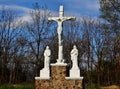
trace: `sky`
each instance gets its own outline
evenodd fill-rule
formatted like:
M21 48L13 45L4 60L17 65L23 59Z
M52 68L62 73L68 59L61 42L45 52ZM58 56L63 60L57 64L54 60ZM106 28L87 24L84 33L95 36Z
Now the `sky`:
M59 6L62 5L64 6L64 15L69 16L67 15L72 16L84 16L95 17L99 17L99 0L0 0L0 9L2 9L2 5L3 6L16 10L20 13L23 14L23 18L26 19L30 18L29 17L28 15L29 11L33 9L33 4L37 2L42 6L47 6L48 10L50 10L52 12L57 12L57 14L59 10Z

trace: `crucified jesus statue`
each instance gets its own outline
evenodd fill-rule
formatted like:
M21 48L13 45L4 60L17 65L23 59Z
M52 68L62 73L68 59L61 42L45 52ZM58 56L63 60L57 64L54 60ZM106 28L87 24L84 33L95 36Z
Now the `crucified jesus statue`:
M63 6L60 6L59 13L59 17L52 17L48 18L49 21L53 21L52 20L57 22L58 24L57 32L58 34L58 44L59 48L58 55L57 63L64 63L63 54L63 46L62 42L63 44L62 33L62 29L63 25L62 27L64 21L71 20L75 20L75 17L64 17L64 10Z

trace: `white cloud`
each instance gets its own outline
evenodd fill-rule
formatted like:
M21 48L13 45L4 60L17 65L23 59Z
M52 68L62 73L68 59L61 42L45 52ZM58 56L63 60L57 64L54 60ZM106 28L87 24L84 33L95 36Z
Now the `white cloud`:
M100 6L98 1L93 1L95 2L90 1L92 2L88 1L88 3L86 5L88 10L96 11L99 10Z
M15 22L20 23L18 22L22 23L26 22L30 22L32 18L31 17L29 14L25 14L27 15L24 15L15 19Z
M33 9L28 8L20 6L14 5L0 5L0 10L4 9L3 8L3 7L14 10L19 12L20 10L20 15L22 12L22 16L18 17L16 17L13 23L13 26L11 27L15 28L18 27L21 23L28 22L32 21L31 20L31 16L30 18L29 12L33 10Z
M81 16L81 15L92 16L90 15L95 16L97 15L95 14L99 12L99 6L100 8L99 4L99 0L68 0L70 1L66 0L62 0L61 2L60 0L59 3L63 3L63 4L65 8L65 12L69 11L67 12L72 13L73 13L73 14ZM51 0L56 2L53 3L53 5L58 2L57 0Z
M81 10L79 9L81 9L89 11L90 10L94 11L99 10L99 4L98 0L74 0L76 1L71 1L72 10L73 9Z
M25 13L29 13L32 9L25 7L14 5L0 5L0 11L3 7L11 9L18 11L16 10L20 11L23 11Z
M82 15L91 15L92 13L92 17L94 14L95 16L97 12L98 14L99 6L99 0L59 0L61 1L55 0L49 0L51 1L47 0L42 0L38 2L42 5L44 4L48 6L49 7L51 7L47 9L56 10L56 8L60 8L57 6L62 5L64 5L65 9L65 13L68 12L72 14L73 12L73 16L75 13L75 17L77 15L81 16ZM13 8L11 9L22 11L25 13L28 13L31 9L32 11L32 9L25 7L14 5L6 5L6 7ZM25 1L22 0L20 1L14 0L21 3L24 2L24 5L25 3L27 7L27 3L31 4L31 6L33 2L32 0L28 1L23 2ZM1 4L0 7L1 9Z
M19 12L20 10L20 15L22 12L22 16L18 18L15 19L18 20L18 19L21 20L29 21L30 19L30 17L29 12L33 10L34 9L32 9L25 7L14 5L0 5L0 10L4 9L3 8L3 7L11 9Z
M31 22L32 19L30 15L30 12L34 10L34 9L29 8L21 6L13 5L0 5L0 10L4 9L3 8L3 7L17 11L19 11L17 12L21 14L21 16L15 18L14 23L15 23L14 26L16 25L17 26L21 25L18 23L22 23ZM51 11L47 10L47 12L51 12L52 17L53 16L56 16L57 13L55 11ZM42 9L41 12L43 12Z
M57 3L61 3L62 5L62 2L65 8L65 15L68 16L86 16L84 15L88 16L92 15L92 16L96 14L94 13L97 13L99 9L99 0L68 0L70 1L66 0L59 1L55 0L51 0L52 4L51 2L52 6L52 7L51 10L55 10L53 9L56 8L55 4ZM20 20L29 21L31 20L31 18L29 14L29 12L33 10L33 9L21 6L15 5L4 5L7 9L8 8L15 10L21 13L19 14L23 14L21 15L23 16L18 19L18 18L15 20ZM58 11L54 11L50 11L53 16L58 16ZM3 7L3 5L1 5L0 6L0 11ZM50 1L45 0L46 3ZM51 6L50 4L47 5L50 5ZM58 6L57 8L59 8Z

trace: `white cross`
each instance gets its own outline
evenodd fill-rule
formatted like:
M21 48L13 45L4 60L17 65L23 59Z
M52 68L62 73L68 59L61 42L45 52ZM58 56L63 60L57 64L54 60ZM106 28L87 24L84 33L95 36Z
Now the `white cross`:
M49 21L53 21L52 20L57 22L58 24L57 32L58 34L58 43L59 47L58 56L57 63L63 63L64 62L63 55L63 46L62 42L63 40L61 36L62 36L62 25L64 21L71 20L75 20L75 17L64 17L64 7L62 6L60 6L59 13L59 17L52 17L48 18Z

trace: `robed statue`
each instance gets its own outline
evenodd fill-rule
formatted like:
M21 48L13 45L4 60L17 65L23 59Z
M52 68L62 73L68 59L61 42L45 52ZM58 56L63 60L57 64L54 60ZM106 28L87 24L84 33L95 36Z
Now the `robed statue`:
M47 46L44 52L44 67L45 69L49 69L50 62L51 50L50 51L49 46Z
M74 45L72 51L71 50L71 55L72 67L74 69L78 69L78 59L77 61L78 54L78 50L76 46L77 45Z

